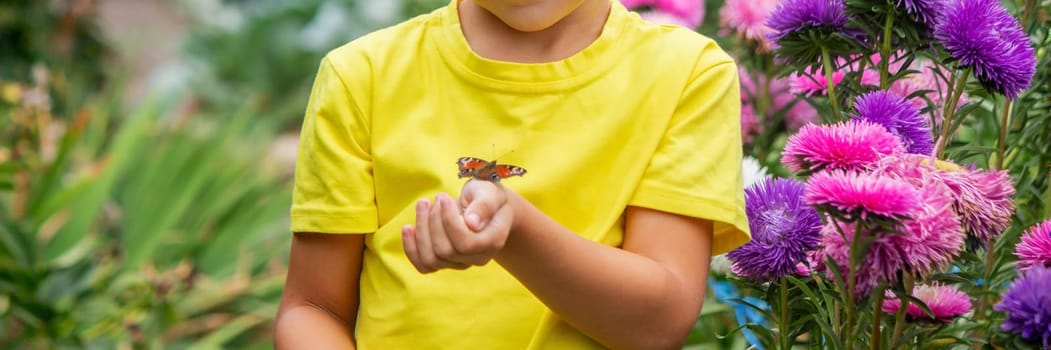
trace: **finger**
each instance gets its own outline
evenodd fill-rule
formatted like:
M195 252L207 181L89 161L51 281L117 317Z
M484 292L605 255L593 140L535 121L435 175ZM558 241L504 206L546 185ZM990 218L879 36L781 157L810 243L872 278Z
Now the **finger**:
M505 205L499 208L494 214L484 229L476 234L476 239L481 241L495 251L502 249L510 233L513 210L510 206Z
M418 264L417 269L422 273L427 273L434 272L437 259L433 250L430 237L430 223L429 218L432 211L431 204L426 200L418 200L416 207L416 222L414 238L417 250Z
M411 264L420 272L424 272L422 268L422 263L420 259L418 247L416 243L416 236L415 228L411 225L405 225L402 229L402 243L407 257Z
M431 208L428 219L429 231L432 250L436 259L433 263L432 267L436 269L446 268L450 268L463 264L458 258L458 254L449 238L443 222L443 212L448 210L451 199L448 195L441 193L436 196L434 204Z
M441 207L438 212L441 220L442 230L456 252L462 254L470 254L474 250L471 244L471 237L473 234L464 223L464 219L461 212L453 199L446 196L435 199L441 203Z

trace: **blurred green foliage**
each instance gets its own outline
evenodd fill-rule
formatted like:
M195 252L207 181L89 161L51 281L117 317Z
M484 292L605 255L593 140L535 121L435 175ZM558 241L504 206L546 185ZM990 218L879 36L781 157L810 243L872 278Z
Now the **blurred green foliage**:
M192 12L218 11L218 16L199 16L200 20L194 27L186 44L186 53L198 72L190 83L205 108L211 110L226 110L242 107L246 100L258 101L255 108L266 111L269 118L277 118L286 129L298 128L317 66L324 54L346 42L377 29L395 24L407 18L430 11L449 2L442 0L387 0L383 1L315 0L288 1L278 0L251 0L229 1L217 4L198 1L184 0L184 5ZM214 21L214 17L220 17L223 21Z
M104 67L111 52L101 40L96 19L88 2L69 0L2 0L0 4L0 80L28 83L44 78L50 81L48 85L53 101L52 107L62 115L67 114L86 98L88 93L100 89L107 80ZM34 76L34 67L49 67L46 77Z

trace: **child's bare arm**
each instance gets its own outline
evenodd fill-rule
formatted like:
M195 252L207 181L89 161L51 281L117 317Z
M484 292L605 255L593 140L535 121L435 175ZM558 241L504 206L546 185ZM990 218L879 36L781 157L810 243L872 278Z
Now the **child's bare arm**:
M336 234L296 233L293 237L287 279L275 326L275 348L280 349L355 349L353 336L359 300L358 288L364 242L363 234Z
M679 348L694 324L703 302L711 250L712 222L642 208L628 207L623 250L586 240L554 221L516 193L484 181L473 181L464 186L463 195L475 197L466 202L464 214L443 195L436 204L419 208L417 226L406 230L406 251L414 265L423 272L485 264L491 256L560 317L590 336L612 348L637 349ZM464 216L474 212L482 219L481 228L465 223Z

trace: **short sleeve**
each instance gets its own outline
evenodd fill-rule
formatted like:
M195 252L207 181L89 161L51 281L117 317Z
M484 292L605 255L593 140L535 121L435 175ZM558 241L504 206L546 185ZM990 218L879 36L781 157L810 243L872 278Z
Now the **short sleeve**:
M687 216L707 219L714 221L713 255L721 254L745 243L750 239L745 211L742 178L742 147L740 123L740 96L737 65L720 51L720 54L708 54L700 59L685 87L665 133L640 183L629 204Z
M359 83L368 79L367 74L353 74L355 70L367 70L367 67L350 67L350 73L341 75L335 63L344 63L339 67L346 67L347 62L336 62L330 55L321 61L309 99L301 131L294 178L291 214L291 231L296 232L344 233L372 233L377 229L378 223L370 148L370 124L367 113L363 112L361 101L367 101L367 86ZM355 80L356 85L348 85L344 77Z

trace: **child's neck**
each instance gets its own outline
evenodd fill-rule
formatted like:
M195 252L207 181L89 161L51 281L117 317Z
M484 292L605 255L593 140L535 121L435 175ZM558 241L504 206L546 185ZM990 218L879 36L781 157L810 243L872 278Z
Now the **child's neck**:
M472 50L482 57L495 60L524 63L536 63L553 62L567 58L581 51L597 39L601 34L611 6L610 0L584 0L582 4L566 17L547 28L531 32L519 31L509 26L491 13L469 0L464 0L459 7L461 28Z

